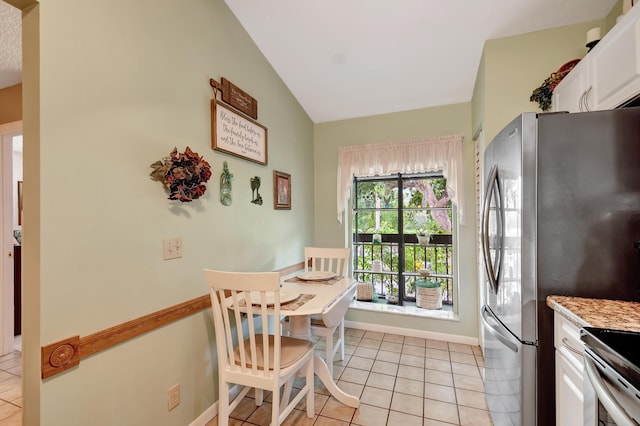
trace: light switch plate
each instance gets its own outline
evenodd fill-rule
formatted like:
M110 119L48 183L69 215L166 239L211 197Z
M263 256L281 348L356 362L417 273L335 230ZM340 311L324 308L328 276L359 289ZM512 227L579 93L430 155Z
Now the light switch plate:
M182 238L173 238L169 239L163 239L163 259L168 260L183 257L183 245Z
M178 405L179 405L180 401L180 386L181 385L177 384L168 389L168 399L167 401L168 405L168 410L170 411Z

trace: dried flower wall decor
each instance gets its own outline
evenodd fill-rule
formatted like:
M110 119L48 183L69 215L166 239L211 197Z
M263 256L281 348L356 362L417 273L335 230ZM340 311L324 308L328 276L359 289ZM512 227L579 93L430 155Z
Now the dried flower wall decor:
M199 198L206 192L206 182L210 179L212 174L210 165L203 157L194 152L187 146L183 153L178 153L175 147L169 156L155 162L151 166L153 170L150 175L152 180L162 182L168 190L170 200L178 200L182 202L190 202Z

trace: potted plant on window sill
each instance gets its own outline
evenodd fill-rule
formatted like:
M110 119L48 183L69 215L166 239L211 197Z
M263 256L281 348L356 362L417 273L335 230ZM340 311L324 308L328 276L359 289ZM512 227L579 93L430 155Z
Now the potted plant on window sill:
M442 289L441 284L430 280L424 279L422 280L417 280L415 284L416 290L416 305L422 308L436 310L442 308Z
M423 229L419 230L418 230L416 235L418 240L419 245L425 246L429 244L430 240L431 233Z
M392 284L387 284L387 290L386 299L388 304L398 304L399 299L398 296L398 289L393 287Z

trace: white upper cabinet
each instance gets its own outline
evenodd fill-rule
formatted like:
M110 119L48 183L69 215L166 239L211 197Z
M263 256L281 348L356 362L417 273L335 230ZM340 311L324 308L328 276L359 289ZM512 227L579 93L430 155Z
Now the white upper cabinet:
M553 93L552 100L552 107L554 111L560 111L577 112L586 111L588 107L588 95L590 92L591 81L590 80L590 69L587 56L581 60L556 88Z
M594 51L591 59L594 100L599 109L611 109L627 101L640 91L640 18L632 22L622 19L618 25L626 24L620 31L616 31L611 37L605 37L599 44L600 49ZM632 12L639 12L640 8L633 8Z
M621 105L640 94L640 6L636 6L623 16L620 20L563 80L556 88L553 94L552 107L554 111L564 111L575 112L610 109Z

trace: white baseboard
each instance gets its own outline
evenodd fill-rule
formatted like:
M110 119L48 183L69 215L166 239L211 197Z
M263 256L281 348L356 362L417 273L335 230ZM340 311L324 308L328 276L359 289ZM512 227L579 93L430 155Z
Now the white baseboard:
M345 327L363 330L395 334L411 337L425 338L428 339L478 346L479 342L478 338L474 337L447 334L428 331L382 325L345 320Z
M190 426L204 426L218 415L218 401L217 401L209 407L199 416L195 420L188 425ZM236 385L230 389L230 400L233 400L238 393L242 390L243 386Z
M217 416L218 412L218 403L217 401L208 408L199 416L195 420L188 425L190 426L206 426L206 424L212 420Z

